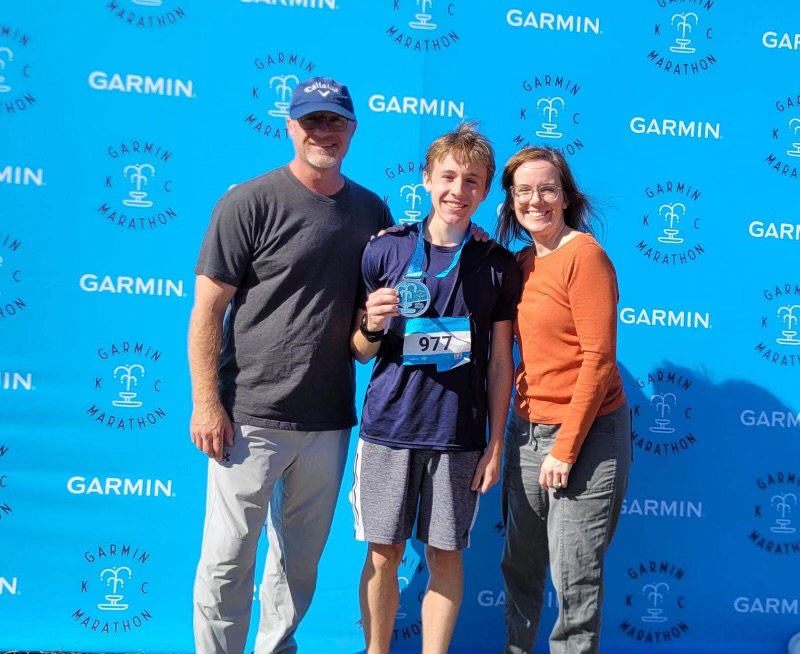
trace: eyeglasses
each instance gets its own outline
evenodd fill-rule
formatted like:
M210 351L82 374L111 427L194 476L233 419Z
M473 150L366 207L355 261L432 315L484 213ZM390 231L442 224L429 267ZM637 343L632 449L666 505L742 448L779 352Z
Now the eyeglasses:
M313 113L302 117L297 121L304 130L311 131L320 128L324 126L327 130L334 132L340 132L346 129L350 121L343 116L336 114L317 114Z
M529 186L512 186L510 189L512 195L517 202L524 203L531 201L533 197L533 192L538 191L539 198L545 202L553 202L557 200L562 190L560 186L547 184L539 186L537 190Z

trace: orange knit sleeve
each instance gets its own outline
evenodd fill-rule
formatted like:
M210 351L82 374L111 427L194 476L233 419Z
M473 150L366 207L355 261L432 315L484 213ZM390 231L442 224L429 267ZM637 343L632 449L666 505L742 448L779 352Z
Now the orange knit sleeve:
M574 463L589 430L606 396L616 369L617 317L618 289L616 275L612 263L601 247L595 243L588 243L577 248L565 266L564 279L582 356L582 360L574 390L552 450L552 455L561 461Z

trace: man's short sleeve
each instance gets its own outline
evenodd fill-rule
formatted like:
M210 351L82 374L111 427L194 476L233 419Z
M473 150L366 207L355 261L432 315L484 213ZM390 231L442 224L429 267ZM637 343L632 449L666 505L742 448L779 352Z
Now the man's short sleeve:
M230 193L221 198L213 210L211 220L202 243L195 271L197 275L205 275L236 287L240 286L253 255L254 236L253 232L254 220L254 206L250 206L235 193Z
M508 256L503 258L504 267L502 273L500 295L492 314L492 322L499 322L515 319L522 285L520 268L513 256L509 254Z

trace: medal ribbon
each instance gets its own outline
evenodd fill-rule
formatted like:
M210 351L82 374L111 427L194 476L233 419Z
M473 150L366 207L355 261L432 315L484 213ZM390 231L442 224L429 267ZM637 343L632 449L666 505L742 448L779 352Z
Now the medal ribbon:
M422 265L424 261L424 222L420 224L419 235L414 254L410 262L405 278L418 279L430 276L428 273L422 270ZM464 247L472 237L471 228L471 222L465 236L451 263L446 269L433 277L441 279L444 278L455 268L459 261Z

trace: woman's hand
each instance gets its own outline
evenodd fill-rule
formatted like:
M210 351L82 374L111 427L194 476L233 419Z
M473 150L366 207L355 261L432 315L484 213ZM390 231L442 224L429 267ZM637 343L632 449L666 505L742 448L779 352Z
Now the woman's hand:
M548 453L542 464L539 481L542 488L547 491L550 487L556 490L561 490L567 487L568 479L573 464L560 461Z

